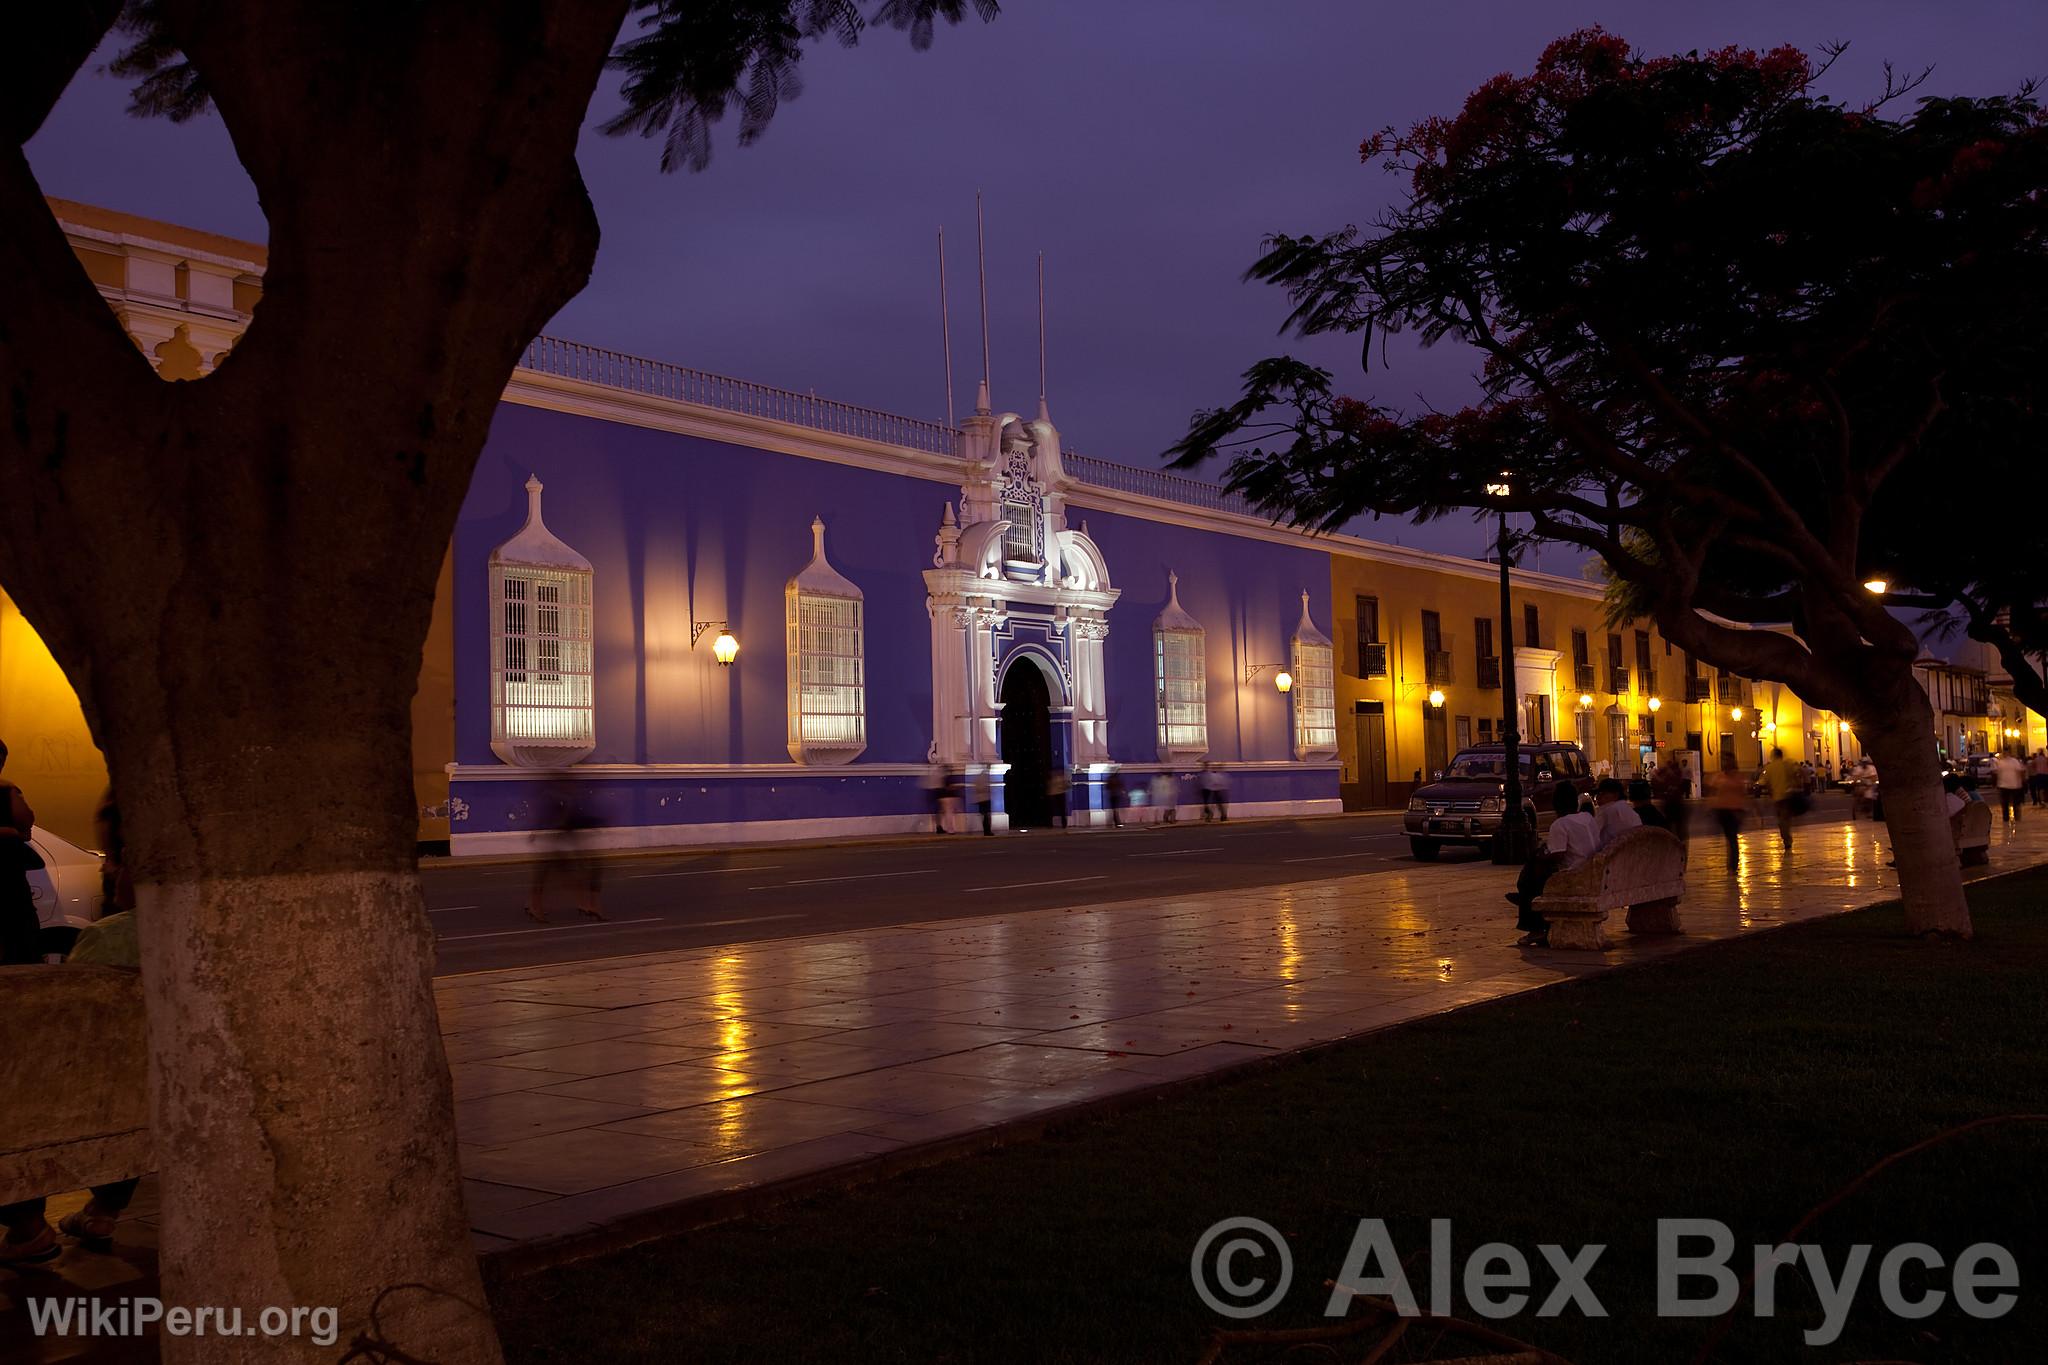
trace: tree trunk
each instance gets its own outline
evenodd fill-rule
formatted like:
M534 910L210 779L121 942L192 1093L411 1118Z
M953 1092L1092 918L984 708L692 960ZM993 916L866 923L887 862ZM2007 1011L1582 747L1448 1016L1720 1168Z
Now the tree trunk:
M1860 722L1856 729L1877 766L1890 841L1897 864L1908 932L1970 938L1973 932L1957 854L1945 804L1933 734L1933 715L1923 692L1909 682L1868 705L1861 714L1879 718Z

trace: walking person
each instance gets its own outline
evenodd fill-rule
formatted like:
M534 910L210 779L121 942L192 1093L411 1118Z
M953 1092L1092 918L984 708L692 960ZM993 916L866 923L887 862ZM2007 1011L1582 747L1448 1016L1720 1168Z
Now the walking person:
M1068 829L1069 805L1069 795L1071 788L1071 780L1066 768L1056 767L1048 772L1046 780L1046 794L1050 818L1062 830Z
M1199 778L1202 801L1202 817L1205 823L1210 820L1212 804L1217 818L1223 822L1227 822L1227 782L1222 770L1211 760L1204 760Z
M2029 765L2030 775L2030 796L2033 805L2048 805L2048 748L2036 752Z
M1690 780L1676 753L1668 752L1651 777L1652 790L1665 825L1684 846L1687 838L1687 800L1690 794Z
M1178 781L1176 775L1169 771L1163 770L1153 776L1150 785L1151 802L1159 812L1158 823L1168 824L1177 823Z
M1770 762L1764 767L1763 782L1772 801L1783 848L1789 851L1792 846L1792 825L1795 815L1803 814L1806 804L1806 786L1798 766L1786 759L1781 748L1772 748Z
M1748 804L1748 784L1729 757L1714 778L1709 797L1709 804L1721 829L1726 845L1726 860L1729 871L1738 870L1740 858L1739 834Z
M923 783L931 809L934 835L948 833L945 821L947 804L952 783L951 772L942 761L934 759L928 767L924 776Z
M983 765L976 768L973 775L971 787L973 800L980 814L983 835L993 836L992 813L992 785L988 767Z
M1853 771L1851 791L1852 795L1851 814L1852 821L1862 814L1869 814L1871 818L1876 819L1875 803L1877 776L1875 766L1867 756L1860 760Z
M1997 789L2001 808L2002 823L2013 826L2018 823L2028 780L2028 775L2025 763L2010 751L2001 751L1992 762L1994 783Z
M1123 825L1122 810L1127 798L1126 786L1120 767L1111 767L1105 782L1105 795L1113 827L1120 829Z
M35 816L20 787L0 776L0 965L42 963L40 922L27 874L45 867L31 842ZM8 751L4 743L0 743L0 771L4 771Z
M601 822L583 807L580 796L570 782L555 783L550 794L555 808L555 826L558 837L551 854L536 863L530 887L527 915L537 923L548 924L546 904L551 884L561 875L577 892L577 911L588 920L604 920L601 905L602 865L588 845L587 831L597 828Z

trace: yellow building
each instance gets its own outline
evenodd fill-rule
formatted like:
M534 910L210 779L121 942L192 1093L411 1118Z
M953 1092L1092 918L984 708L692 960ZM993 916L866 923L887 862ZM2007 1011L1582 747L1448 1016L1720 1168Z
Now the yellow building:
M1339 537L1332 539L1333 610L1337 616L1339 736L1346 806L1361 809L1398 805L1462 746L1499 739L1507 701L1512 701L1523 740L1577 742L1596 771L1626 778L1644 774L1670 750L1691 750L1703 772L1720 767L1727 755L1744 771L1755 769L1773 744L1795 759L1839 763L1839 740L1831 717L1809 711L1789 689L1718 673L1667 642L1649 621L1609 626L1602 587L1594 583L1516 569L1510 578L1515 644L1513 667L1503 667L1497 565Z
M49 203L88 274L128 333L168 380L196 379L211 371L243 332L259 300L267 252L262 245L53 198ZM92 846L92 811L107 784L106 769L69 682L11 599L0 593L0 739L10 747L5 775L27 792L41 825L81 846ZM448 839L446 765L453 753L453 646L451 565L444 557L437 605L413 710L415 790L421 813L421 839L433 844Z

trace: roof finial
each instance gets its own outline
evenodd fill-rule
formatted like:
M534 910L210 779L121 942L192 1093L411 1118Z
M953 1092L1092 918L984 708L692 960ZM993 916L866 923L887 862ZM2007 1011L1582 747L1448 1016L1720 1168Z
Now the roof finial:
M1047 401L1046 369L1046 339L1044 273L1044 253L1040 251L1037 258L1038 314L1039 340L1039 399L1037 415L1039 421L1049 421L1049 411Z
M815 516L811 526L814 539L814 555L822 559L824 555L825 524L820 517Z
M528 525L537 524L541 522L541 497L543 485L536 475L530 474L524 486L527 493L528 507Z

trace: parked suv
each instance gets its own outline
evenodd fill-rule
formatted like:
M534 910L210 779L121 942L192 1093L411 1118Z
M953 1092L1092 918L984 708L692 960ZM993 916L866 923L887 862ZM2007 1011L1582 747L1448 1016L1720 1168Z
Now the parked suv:
M1418 789L1408 803L1403 825L1417 860L1434 860L1445 842L1482 846L1490 843L1499 830L1505 808L1505 754L1503 744L1481 744L1460 751L1434 781ZM1541 742L1517 745L1525 817L1533 829L1544 830L1553 821L1554 784L1563 782L1588 795L1596 783L1578 745L1567 742Z

